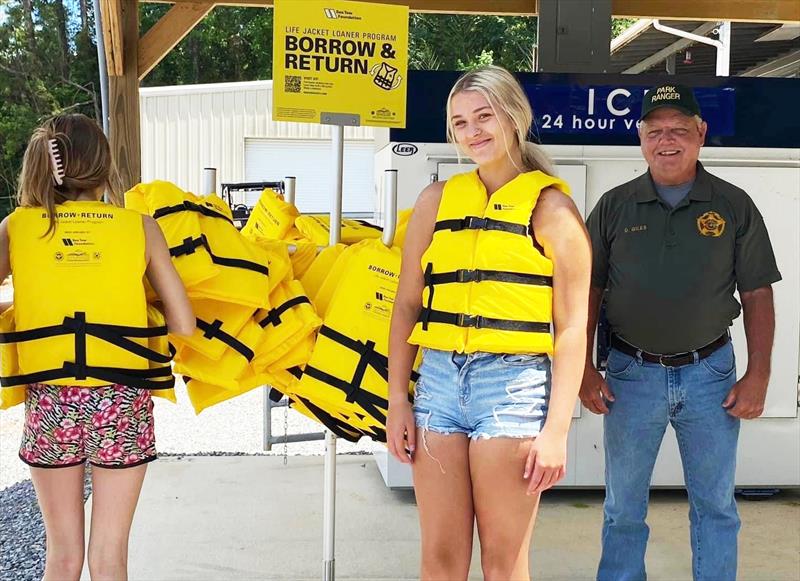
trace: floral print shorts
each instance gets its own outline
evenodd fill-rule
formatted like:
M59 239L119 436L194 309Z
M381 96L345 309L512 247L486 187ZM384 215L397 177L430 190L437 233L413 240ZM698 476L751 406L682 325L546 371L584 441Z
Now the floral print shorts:
M156 459L152 400L150 391L116 384L98 387L87 387L32 384L27 387L25 405L25 423L19 455L22 461L33 467L50 468L75 466L88 461L93 465L105 468L125 468L139 465Z

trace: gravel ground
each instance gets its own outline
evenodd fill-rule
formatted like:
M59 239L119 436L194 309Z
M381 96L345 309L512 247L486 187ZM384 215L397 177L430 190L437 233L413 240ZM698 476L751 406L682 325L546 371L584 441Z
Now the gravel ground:
M32 483L27 479L0 491L0 581L39 581L44 574L45 551L45 536L44 527ZM84 502L91 492L91 469L88 468L84 488Z
M258 389L239 397L207 409L200 416L195 415L182 384L176 386L178 405L154 397L157 449L165 455L197 455L284 454L283 444L274 444L272 452L264 452L262 447L263 427L263 389ZM24 581L41 579L44 565L44 530L27 466L20 461L17 455L24 419L24 406L0 412L0 581ZM284 434L284 420L289 434L319 432L323 427L292 410L275 408L272 416L273 436L279 436ZM324 441L287 444L286 451L288 455L319 455L324 453ZM380 445L363 438L360 443L354 444L341 440L337 440L337 453L367 453ZM87 481L86 498L91 491Z

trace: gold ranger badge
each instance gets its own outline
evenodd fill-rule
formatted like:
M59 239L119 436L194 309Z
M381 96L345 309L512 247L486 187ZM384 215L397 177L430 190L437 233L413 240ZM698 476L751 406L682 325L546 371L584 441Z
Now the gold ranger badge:
M703 236L716 237L720 237L724 231L726 223L720 214L712 211L708 211L697 218L697 226L699 231Z

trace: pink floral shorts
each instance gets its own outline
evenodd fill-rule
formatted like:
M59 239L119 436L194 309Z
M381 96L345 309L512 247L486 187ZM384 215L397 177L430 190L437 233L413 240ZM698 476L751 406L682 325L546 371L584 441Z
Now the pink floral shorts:
M88 461L93 465L105 468L124 468L136 466L154 460L156 456L152 398L148 390L116 385L89 388L31 383L26 390L25 423L19 455L22 461L34 467L51 468L75 466Z

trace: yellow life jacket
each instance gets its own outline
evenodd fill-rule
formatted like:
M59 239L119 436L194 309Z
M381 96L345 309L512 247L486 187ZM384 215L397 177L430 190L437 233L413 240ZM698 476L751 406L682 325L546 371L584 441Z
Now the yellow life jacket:
M0 336L0 343L4 344L2 386L14 386L35 383L76 386L95 386L118 384L147 389L168 389L175 385L170 366L171 355L159 337L165 338L167 330L163 323L150 327L143 282L146 266L145 234L141 214L99 202L65 202L56 206L56 227L52 235L46 235L49 223L46 211L39 207L17 208L8 219L9 252L15 287L13 318L9 314L5 319L6 330Z
M295 388L295 394L306 399L327 412L339 412L346 416L354 413L363 416L365 425L375 427L372 437L385 440L384 428L388 406L388 345L390 320L398 283L401 257L399 248L386 248L380 240L365 240L346 249L339 260L346 260L346 267L339 280L338 287L324 316L312 356ZM413 380L409 385L409 390L413 390Z
M234 388L228 389L212 384L206 383L188 376L183 377L191 404L197 414L201 413L204 409L242 395L260 386L275 386L283 390L292 382L297 381L296 377L301 373L299 369L290 371L282 370L275 372L264 372L256 373L249 367L239 380Z
M569 194L567 183L538 171L520 174L489 197L476 171L452 176L445 185L437 215L432 242L421 259L425 285L422 297L422 310L408 342L430 348L466 353L481 351L497 353L553 353L553 344L550 329L552 318L552 286L553 264L543 253L530 230L531 216L541 191L551 185Z
M284 236L283 241L287 244L294 245L294 252L291 253L290 257L295 278L300 279L312 264L316 258L319 246L307 239L293 226L288 233Z
M319 214L301 215L295 219L295 226L305 238L320 246L327 246L330 241L330 216ZM381 238L382 234L381 228L363 220L359 220L343 218L341 222L341 242L348 245L367 239Z
M222 199L215 195L200 197L184 192L167 182L154 182L150 184L141 184L126 194L126 201L134 207L141 207L143 199L149 213L156 219L166 238L173 261L190 298L207 298L250 306L255 309L269 306L266 300L269 293L269 253L240 234L234 225L230 209Z
M201 332L209 334L217 341L224 343L227 347L218 359L213 359L185 346L179 348L175 358L175 372L195 379L202 383L215 385L226 389L235 390L239 388L239 379L246 373L258 347L264 336L264 330L252 319L248 319L240 331L235 336L222 330L221 326L213 321L203 320L198 317L196 323Z
M171 335L171 339L181 353L185 353L188 348L210 359L217 360L221 358L225 350L231 348L232 341L252 317L255 312L253 308L236 304L206 299L192 299L191 305L198 323L191 337Z
M170 182L156 181L149 183L141 183L125 193L125 207L152 216L161 208L182 208L185 201L189 200L185 192ZM188 238L194 240L202 236L199 212L177 212L173 211L156 217L170 249L178 247ZM178 260L172 260L185 287L190 288L221 273L222 267L214 263L206 247L200 247L194 252L185 254Z
M327 278L331 274L331 270L341 254L348 247L343 244L338 244L324 248L318 255L311 265L300 279L304 289L311 300L316 303L317 294Z
M304 362L302 352L293 354L293 361L283 364L284 369L307 362L313 342L310 346L306 340L322 323L321 319L317 316L300 282L295 279L281 284L273 290L270 296L271 309L259 310L255 315L254 319L264 331L263 339L257 348L252 364L255 370L260 371L279 363L299 344L306 353Z
M287 244L282 241L272 240L260 237L250 238L255 244L263 249L266 253L269 272L269 290L270 294L279 285L283 282L294 279L293 267L288 250Z
M294 205L284 200L283 196L271 189L265 189L253 209L245 225L242 230L242 234L249 237L255 236L278 240L283 239L292 227L296 219L300 214Z

